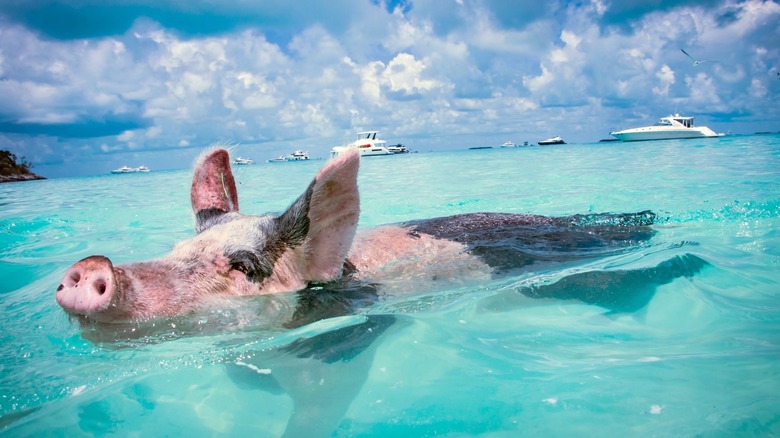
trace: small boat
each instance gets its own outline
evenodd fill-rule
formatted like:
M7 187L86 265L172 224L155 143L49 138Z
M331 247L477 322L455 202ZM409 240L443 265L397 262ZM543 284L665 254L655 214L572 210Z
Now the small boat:
M538 142L538 145L548 145L565 144L565 141L560 136L556 136L556 137L549 138Z
M410 153L409 152L409 151L404 145L400 144L395 144L397 145L393 145L387 146L388 151L389 151L394 154Z
M676 114L660 118L654 125L611 132L611 135L622 141L640 141L695 138L706 138L722 136L724 134L717 134L706 126L696 127L693 123L694 118L689 116L682 116Z
M335 157L351 149L358 149L361 157L366 156L378 156L393 155L385 145L386 141L378 138L378 131L366 131L362 132L357 132L357 140L342 146L336 146L331 149L331 157Z
M516 145L514 142L510 141L507 141L500 146L503 148L509 148L516 147Z
M280 162L301 161L305 161L310 159L308 153L301 150L295 150L294 153L267 160L267 162L272 163Z
M253 164L256 162L252 159L250 158L246 158L238 157L233 160L234 165L248 165Z
M111 171L112 174L137 173L141 173L150 172L150 169L146 166L141 166L134 168L125 165Z

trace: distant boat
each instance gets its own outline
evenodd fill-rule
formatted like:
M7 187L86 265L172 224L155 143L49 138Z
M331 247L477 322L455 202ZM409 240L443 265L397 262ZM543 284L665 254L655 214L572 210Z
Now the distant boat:
M111 171L112 174L136 173L139 173L150 172L149 168L143 165L135 168L131 168L131 167L125 165Z
M705 126L695 127L693 123L694 118L689 116L682 116L677 114L660 118L654 125L611 132L611 135L622 141L640 141L695 138L706 138L722 136L724 134L717 134L709 128Z
M549 138L538 142L538 145L548 145L565 144L565 141L560 136L556 136L556 137Z
M393 145L387 146L388 151L389 151L394 154L410 153L409 152L409 151L404 145L400 144L395 144L397 145Z
M308 153L301 150L297 150L292 154L287 155L287 161L304 161L309 160L309 156Z
M378 156L393 155L393 152L389 151L385 145L386 141L378 138L378 131L366 131L362 132L357 132L357 140L342 146L336 146L331 149L331 157L335 157L351 149L358 149L361 157L366 156Z
M516 144L514 142L510 141L507 141L500 146L503 148L511 148L516 147Z
M248 165L253 164L256 162L252 159L250 158L246 158L238 157L233 160L234 165Z
M492 146L478 146L476 147L470 147L469 150L479 150L488 149L492 149Z
M302 161L310 160L308 153L301 150L297 150L292 153L285 156L280 156L276 158L267 160L267 162L272 163L279 162Z

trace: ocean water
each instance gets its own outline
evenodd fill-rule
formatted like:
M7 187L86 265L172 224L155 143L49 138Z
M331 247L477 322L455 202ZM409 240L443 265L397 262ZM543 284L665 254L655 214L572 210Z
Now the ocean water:
M118 263L150 259L167 253L177 241L193 236L188 170L0 184L0 432L5 436L184 435L319 436L780 436L780 134L698 140L585 144L413 154L362 160L360 174L361 228L422 218L483 211L563 215L651 210L657 214L653 238L626 251L559 266L544 266L483 283L440 287L421 281L418 291L365 304L353 313L290 329L280 328L271 315L252 314L241 304L205 313L112 328L82 325L64 315L53 295L67 267L81 258L102 253ZM242 212L256 214L281 211L301 193L324 161L234 167ZM559 283L577 293L577 280L595 273L646 272L671 261L682 270L665 282L652 275L622 283L608 274L602 286L617 296L646 292L649 301L640 308L616 312L595 304L560 298L532 299L521 292Z

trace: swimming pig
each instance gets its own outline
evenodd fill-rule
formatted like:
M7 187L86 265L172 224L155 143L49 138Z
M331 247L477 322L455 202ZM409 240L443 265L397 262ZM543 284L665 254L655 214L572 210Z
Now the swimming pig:
M359 202L357 179L360 158L357 151L348 152L326 163L300 197L282 215L244 215L239 212L239 200L227 150L217 149L204 154L197 162L191 188L191 199L197 236L175 245L170 254L155 260L114 266L108 257L97 255L80 260L68 270L56 292L56 300L67 313L89 321L120 322L166 317L191 311L203 302L221 297L269 294L303 290L312 284L336 285L355 282L401 288L402 278L410 281L453 282L465 279L481 281L541 262L555 263L603 255L650 238L654 214L650 212L612 215L580 215L556 218L519 214L477 213L430 219L385 226L357 233Z

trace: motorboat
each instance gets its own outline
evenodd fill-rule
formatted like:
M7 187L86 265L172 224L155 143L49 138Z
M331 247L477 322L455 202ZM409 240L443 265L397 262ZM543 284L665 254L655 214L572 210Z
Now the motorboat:
M695 138L705 138L722 136L723 134L716 133L706 126L694 126L694 118L689 116L682 116L677 114L660 118L654 125L611 132L611 135L622 141L640 141Z
M308 153L301 150L297 150L292 154L290 154L286 156L287 161L304 161L309 160L309 156Z
M239 165L248 165L256 163L253 159L249 158L243 158L239 156L240 157L236 157L233 161L234 164Z
M112 174L133 173L134 169L128 166L125 165L111 171Z
M397 144L393 145L387 146L388 151L389 151L394 154L410 153L409 152L409 150L404 145L400 144Z
M393 155L393 152L389 151L386 146L386 141L378 138L378 131L365 131L357 133L357 140L342 146L336 146L331 149L331 157L335 157L351 149L358 149L361 157L366 156L378 156Z
M549 138L544 140L538 141L538 145L550 145L565 144L565 141L559 136L554 136L556 137Z
M503 148L511 148L516 147L515 143L511 141L507 141L500 146Z
M301 161L305 161L310 159L308 153L301 150L297 150L290 154L284 155L279 157L267 160L267 162L272 163L280 162Z
M151 172L147 166L141 166L134 168L125 165L111 171L112 174L139 173Z

